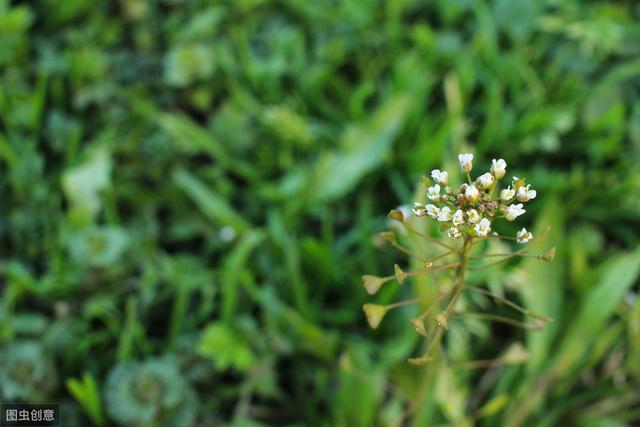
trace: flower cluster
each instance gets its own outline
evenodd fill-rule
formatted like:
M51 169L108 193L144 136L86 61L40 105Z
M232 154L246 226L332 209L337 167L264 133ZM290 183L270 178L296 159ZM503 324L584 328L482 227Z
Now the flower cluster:
M432 185L427 189L427 197L430 202L426 204L415 203L413 211L416 216L428 216L446 225L448 236L452 239L458 239L465 235L483 237L487 237L492 230L492 221L503 218L511 222L526 212L523 204L537 197L536 191L521 178L513 177L511 184L496 193L498 182L505 177L507 164L503 159L493 159L489 172L483 173L473 181L470 174L473 168L473 154L462 154L458 156L461 169L466 174L468 182L462 184L457 189L448 186L449 176L447 172L436 169L431 172ZM516 235L517 242L523 244L534 238L532 234L523 227Z

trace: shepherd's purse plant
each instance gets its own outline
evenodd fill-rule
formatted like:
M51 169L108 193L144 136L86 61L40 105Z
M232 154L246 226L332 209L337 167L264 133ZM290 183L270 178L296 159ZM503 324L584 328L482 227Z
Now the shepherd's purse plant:
M501 295L484 288L469 285L466 280L469 273L495 265L517 257L532 257L549 262L555 257L556 248L552 247L544 253L532 253L548 232L548 228L536 238L526 228L522 228L511 236L498 234L494 229L499 222L513 222L526 212L525 205L538 197L536 190L522 178L514 177L505 184L507 163L502 159L493 159L489 170L472 180L473 154L459 154L458 159L465 183L450 187L448 171L436 169L422 178L427 187L425 203L416 202L411 210L405 209L392 210L388 215L396 231L387 231L380 234L381 238L394 248L418 260L421 266L413 271L405 271L398 264L394 264L394 274L384 277L369 275L362 276L364 287L370 295L376 294L382 286L395 280L399 285L415 276L427 274L448 276L447 284L435 292L435 297L419 298L383 305L366 303L363 308L369 324L373 329L377 328L387 313L395 308L427 302L420 315L410 320L416 332L427 338L426 349L420 356L409 359L410 364L423 365L431 361L434 350L440 346L443 336L456 317L470 316L491 321L501 322L527 329L540 329L553 319L527 309ZM526 322L489 313L474 313L458 310L457 303L465 291L475 292L491 298L519 312L531 321ZM474 247L491 239L498 239L521 246L513 251L494 252L472 255ZM397 237L398 229L416 241L416 250L403 244ZM438 222L441 236L435 236L428 232L428 224L419 224L422 220Z

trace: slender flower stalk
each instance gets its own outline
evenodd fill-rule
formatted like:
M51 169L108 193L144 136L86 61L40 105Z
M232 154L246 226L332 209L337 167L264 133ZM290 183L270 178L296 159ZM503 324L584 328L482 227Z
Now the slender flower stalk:
M396 282L401 285L415 277L424 274L448 271L452 273L451 284L446 291L438 293L438 297L416 318L411 319L411 323L418 334L427 338L424 352L421 356L409 359L409 364L422 365L431 361L434 349L440 348L442 338L456 318L467 317L502 323L528 330L537 330L554 320L544 315L534 312L485 289L466 284L467 275L476 270L487 268L517 257L528 257L550 262L555 254L555 246L541 254L531 253L532 249L544 239L546 231L536 238L525 228L521 228L515 236L500 235L493 229L499 222L512 222L527 212L524 205L537 197L537 192L521 178L513 177L512 181L501 189L500 183L506 175L507 163L502 159L493 159L490 170L472 180L473 154L460 154L458 158L461 170L467 180L456 188L450 186L450 176L447 171L436 169L430 172L431 181L426 175L423 179L428 188L425 195L426 205L416 201L412 210L415 217L435 222L451 242L444 244L445 237L438 238L416 230L414 220L399 210L393 210L388 214L389 219L400 223L408 235L424 240L419 244L420 256L398 242L393 232L381 233L383 240L398 251L422 261L424 267L411 271L405 271L398 265L394 264L394 274L383 277L368 275L362 277L367 293L374 295L384 284ZM521 315L531 318L530 322L492 313L472 312L456 310L457 304L466 290L481 294L509 307ZM371 328L377 328L389 310L420 303L424 297L385 305L365 304L364 310ZM470 255L473 247L487 239L499 239L512 244L527 245L518 250L479 254ZM423 243L436 245L441 249L439 254L427 257ZM470 362L469 366L487 366L497 360Z

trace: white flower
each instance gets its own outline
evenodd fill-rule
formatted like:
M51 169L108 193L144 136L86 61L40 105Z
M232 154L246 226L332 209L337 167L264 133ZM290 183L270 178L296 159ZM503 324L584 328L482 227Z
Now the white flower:
M504 201L508 201L512 199L515 195L515 190L510 187L512 186L508 186L507 188L500 191L500 198Z
M427 189L427 197L431 200L432 200L436 201L440 199L440 185L437 184Z
M465 154L460 154L458 155L460 166L463 172L470 172L472 169L473 154L467 154L469 153Z
M536 198L537 194L536 190L530 189L530 185L525 186L527 187L522 186L518 187L516 196L519 202L526 202L532 199Z
M412 210L415 215L419 217L427 215L426 214L425 206L423 204L416 202L415 201L413 209Z
M430 204L428 205L426 205L426 214L432 217L433 218L437 218L440 212L440 209L435 206L436 205Z
M485 173L478 178L478 180L482 188L486 189L490 187L493 184L494 180L494 176L490 173Z
M506 167L507 165L504 159L498 159L500 160L493 159L492 161L492 165L490 169L491 173L495 176L496 179L500 179L504 177L506 173Z
M452 220L453 224L457 227L463 225L464 223L464 218L463 211L459 209L454 213Z
M507 206L505 210L505 216L507 220L512 221L519 216L525 213L527 211L521 207L523 207L522 203L519 203L519 204Z
M450 208L445 206L446 207L441 208L439 213L437 217L438 221L445 222L449 221L451 220L453 215Z
M445 171L441 171L437 169L436 169L431 172L431 176L438 184L443 185L447 185L448 181L448 173Z
M469 225L470 224L475 224L479 222L480 220L480 216L477 210L473 209L470 210L466 212L468 220Z
M473 185L468 185L465 191L465 197L467 201L472 202L472 203L477 201L480 197L480 193L478 189Z
M486 218L483 218L479 223L474 226L474 229L478 236L482 237L486 237L491 229L491 225L490 221Z
M453 239L457 239L461 237L461 233L457 227L451 227L450 229L449 227L448 234L449 238Z
M532 233L526 230L526 228L522 228L521 230L517 232L516 238L517 242L522 244L526 243L532 239L533 237Z

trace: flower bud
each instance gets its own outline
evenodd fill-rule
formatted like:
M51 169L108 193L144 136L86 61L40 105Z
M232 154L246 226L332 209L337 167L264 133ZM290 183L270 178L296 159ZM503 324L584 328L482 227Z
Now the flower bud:
M493 217L495 215L495 211L497 208L497 204L494 202L488 202L486 205L486 214Z
M466 188L465 193L465 199L471 203L474 203L478 201L480 197L480 193L478 189L473 185L471 185Z
M473 154L467 154L469 153L465 154L459 154L458 159L459 157L459 160L460 166L463 172L470 172L472 169Z
M491 173L495 176L496 179L500 179L504 177L506 173L506 167L507 165L504 159L498 159L500 160L493 159L492 161L492 165L490 169Z
M490 173L486 173L478 177L478 182L481 188L486 189L490 188L491 186L494 182L494 176Z

